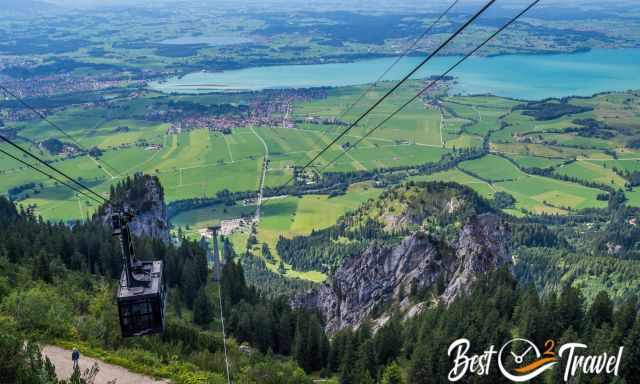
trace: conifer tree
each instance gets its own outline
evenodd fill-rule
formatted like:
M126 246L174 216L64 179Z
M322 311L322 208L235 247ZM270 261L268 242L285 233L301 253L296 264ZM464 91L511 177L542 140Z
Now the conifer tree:
M404 380L400 366L395 362L390 363L384 370L382 377L382 384L405 384Z
M374 381L371 375L370 370L369 352L367 346L366 348L367 343L363 344L358 352L358 357L355 365L355 369L351 373L351 379L353 383L362 384L374 384Z
M273 260L273 256L272 256L271 252L267 243L263 243L262 246L262 254L265 259L270 261Z
M627 383L640 383L640 317L638 317L624 342L625 347L623 365L623 376Z
M609 296L605 291L600 291L596 296L590 308L589 313L589 319L592 326L597 327L601 327L603 323L611 323L613 318L613 309L614 305Z
M193 315L193 320L195 324L202 326L206 326L211 323L214 317L213 305L209 297L206 292L204 287L200 289L198 294L194 302Z
M292 322L291 317L288 311L284 311L282 315L279 320L277 331L277 344L279 353L285 355L289 355L291 351L292 347Z
M355 348L354 341L355 341L354 337L348 337L345 344L343 357L340 370L340 384L359 384L354 380L353 376L356 366L357 358L357 354Z
M41 250L36 257L34 263L32 276L34 280L40 279L48 283L52 283L52 277L50 269L50 262L48 256L44 250Z

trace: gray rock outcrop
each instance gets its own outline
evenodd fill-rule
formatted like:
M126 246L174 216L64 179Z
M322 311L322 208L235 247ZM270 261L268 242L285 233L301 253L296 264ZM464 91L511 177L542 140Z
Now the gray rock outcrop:
M135 179L134 183L142 183L142 193L138 196L134 197L132 191L125 191L124 195L128 197L117 202L121 206L123 204L135 210L135 217L129 225L132 234L137 237L146 236L160 240L166 243L170 243L170 234L167 213L167 208L164 199L162 187L156 177L145 175L143 176L137 175ZM109 205L102 216L102 220L106 225L110 225L111 209Z
M433 241L425 232L417 232L405 238L401 243L394 246L386 246L374 241L361 255L344 260L333 276L322 286L308 293L296 297L291 301L292 306L320 310L326 321L326 331L330 334L347 327L358 327L364 320L368 319L380 304L392 302L399 302L412 291L418 291L435 286L440 281L440 299L446 303L451 302L458 294L467 290L478 275L512 262L510 249L511 235L507 225L497 214L487 213L472 218L460 229L455 240L449 244Z

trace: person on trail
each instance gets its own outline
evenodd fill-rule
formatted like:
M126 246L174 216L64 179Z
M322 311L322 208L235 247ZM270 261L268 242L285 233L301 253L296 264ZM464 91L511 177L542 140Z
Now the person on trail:
M78 368L78 363L80 356L79 350L78 349L74 347L72 353L73 368L74 370Z

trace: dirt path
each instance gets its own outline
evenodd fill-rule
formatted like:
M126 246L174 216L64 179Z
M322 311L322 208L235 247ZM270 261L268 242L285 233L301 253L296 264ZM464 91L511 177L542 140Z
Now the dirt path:
M79 365L82 372L86 369L90 368L94 363L98 363L99 367L99 372L96 377L95 384L105 384L110 381L116 380L116 384L149 384L170 383L166 380L159 380L146 376L131 372L121 367L105 363L99 360L80 355ZM71 351L53 346L43 346L42 353L47 356L56 367L56 373L59 379L68 379L73 372L71 356Z

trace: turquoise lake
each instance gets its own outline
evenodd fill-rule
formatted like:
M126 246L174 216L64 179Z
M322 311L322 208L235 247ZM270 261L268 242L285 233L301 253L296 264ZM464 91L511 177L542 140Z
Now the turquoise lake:
M489 93L506 97L530 100L573 95L586 96L605 91L640 89L640 49L597 49L586 52L569 54L524 55L507 55L492 57L472 57L450 73L458 80L451 93L476 94ZM341 86L371 83L396 59L391 57L365 60L346 63L303 65L291 65L256 67L219 72L198 72L150 84L151 88L165 92L196 93L223 91L258 90L277 88L302 88L326 86ZM418 72L414 78L419 78L443 73L458 57L436 57ZM418 57L407 57L400 61L393 70L388 73L384 80L398 80L424 58Z

